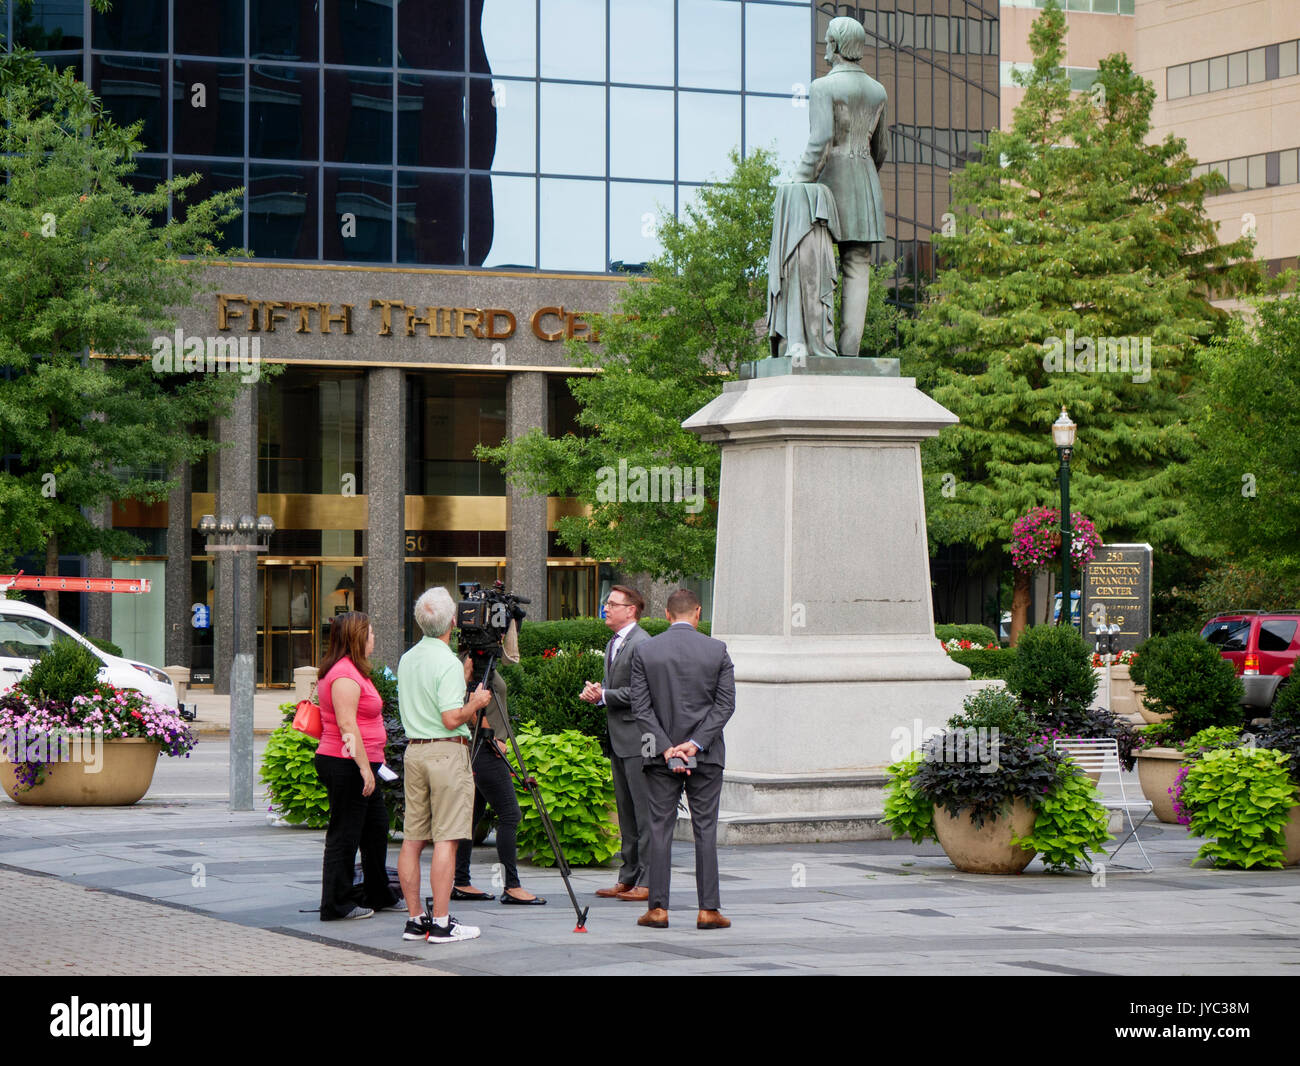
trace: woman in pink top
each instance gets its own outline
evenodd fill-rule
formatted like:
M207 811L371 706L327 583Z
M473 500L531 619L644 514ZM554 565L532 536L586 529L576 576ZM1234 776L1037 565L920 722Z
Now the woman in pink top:
M320 910L321 921L364 918L396 902L387 877L388 813L375 775L385 758L386 733L382 713L382 700L368 676L375 635L365 613L353 612L333 617L327 653L321 663L317 689L321 711L322 733L314 763L328 796L330 819L325 841ZM354 886L354 866L358 847L362 852L363 885Z

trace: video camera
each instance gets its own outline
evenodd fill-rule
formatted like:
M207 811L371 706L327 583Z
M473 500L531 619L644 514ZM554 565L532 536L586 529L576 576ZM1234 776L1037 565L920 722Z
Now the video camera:
M471 657L473 672L470 684L471 690L484 680L491 666L499 662L503 652L503 642L512 620L521 625L527 613L519 605L531 603L528 598L506 593L503 583L499 580L485 590L478 582L461 582L457 585L463 597L457 606L458 647L461 654L468 653Z

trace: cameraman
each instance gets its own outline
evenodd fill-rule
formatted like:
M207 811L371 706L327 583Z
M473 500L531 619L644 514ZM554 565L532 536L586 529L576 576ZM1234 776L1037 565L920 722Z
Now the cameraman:
M503 720L507 714L507 686L500 674L494 670L491 688L494 698L484 711L477 750L472 765L475 787L472 825L477 826L489 804L497 816L496 839L497 854L505 874L505 887L501 899L501 904L544 905L546 900L522 888L518 877L516 836L521 814L506 757L507 743L499 738L507 735ZM490 901L496 897L473 886L470 873L473 840L460 840L457 850L455 879L451 899L455 901ZM510 663L519 662L517 622L513 617L504 639L503 660Z

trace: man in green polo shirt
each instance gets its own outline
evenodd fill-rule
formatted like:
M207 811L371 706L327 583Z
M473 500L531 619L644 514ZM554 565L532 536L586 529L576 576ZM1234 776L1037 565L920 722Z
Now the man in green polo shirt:
M427 590L418 600L413 613L424 638L400 658L397 671L400 717L409 742L405 757L405 802L404 840L399 855L398 872L409 915L403 939L447 943L479 937L480 929L459 923L448 914L458 841L471 838L474 786L469 757L470 732L467 724L491 701L491 693L481 685L465 700L469 666L457 660L449 645L457 608L446 589L438 587ZM420 857L427 842L433 842L430 882L432 896L431 913L426 913L419 901Z

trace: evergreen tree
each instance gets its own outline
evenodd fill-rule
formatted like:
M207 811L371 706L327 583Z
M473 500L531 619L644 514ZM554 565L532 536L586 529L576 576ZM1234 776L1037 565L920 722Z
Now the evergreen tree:
M1013 520L1034 505L1058 503L1057 459L1048 430L1064 405L1081 429L1072 459L1071 507L1089 515L1111 540L1139 536L1159 544L1175 537L1179 507L1170 472L1189 453L1185 393L1195 348L1223 327L1225 316L1209 304L1208 289L1230 290L1257 277L1248 235L1221 245L1202 202L1218 176L1192 177L1193 161L1178 138L1147 144L1154 91L1120 54L1103 59L1092 91L1072 96L1063 66L1064 17L1051 3L1032 26L1033 69L1017 79L1027 88L1009 131L993 131L981 157L952 176L954 226L936 241L942 269L911 329L905 363L923 388L962 419L926 446L927 496L933 540L982 547L1006 542Z

